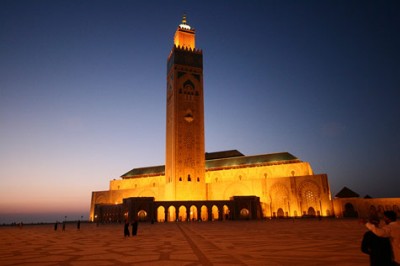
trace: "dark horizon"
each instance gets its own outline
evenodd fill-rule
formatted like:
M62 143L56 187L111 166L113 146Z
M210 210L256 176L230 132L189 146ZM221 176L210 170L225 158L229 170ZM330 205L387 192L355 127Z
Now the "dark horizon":
M0 213L0 225L9 225L14 223L17 224L21 223L25 224L42 224L42 223L46 224L58 222L62 223L63 221L70 222L75 222L79 220L84 222L89 220L89 209L88 212L83 214L78 212L61 213L63 212L56 213L50 212L52 213Z

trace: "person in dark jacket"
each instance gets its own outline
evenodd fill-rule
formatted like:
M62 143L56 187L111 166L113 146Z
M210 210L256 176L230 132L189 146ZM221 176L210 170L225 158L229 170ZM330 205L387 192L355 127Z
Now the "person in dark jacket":
M392 260L392 252L390 240L387 238L379 237L370 231L367 231L364 235L362 240L361 247L361 251L366 254L370 255L370 266L389 266L393 265ZM369 219L369 222L373 224L378 228L380 221L378 217L373 217Z
M129 227L129 223L128 220L126 220L124 226L124 237L129 237L130 235Z
M137 235L138 225L138 221L135 219L132 223L132 236L136 236Z

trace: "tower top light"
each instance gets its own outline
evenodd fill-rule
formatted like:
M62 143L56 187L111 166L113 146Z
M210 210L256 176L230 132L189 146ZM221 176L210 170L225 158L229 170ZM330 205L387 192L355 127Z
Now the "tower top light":
M175 33L174 40L174 45L181 48L188 49L192 50L195 49L195 30L188 25L187 22L186 14L183 14L181 23L178 27Z
M178 26L182 29L189 30L191 30L191 28L187 23L186 14L183 14L182 19L182 23Z

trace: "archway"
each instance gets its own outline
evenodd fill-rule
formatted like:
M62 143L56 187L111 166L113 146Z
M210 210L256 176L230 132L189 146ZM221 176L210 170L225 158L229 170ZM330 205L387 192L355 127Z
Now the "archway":
M168 217L167 216L167 221L170 222L176 221L176 208L174 206L170 206L168 209L167 215Z
M277 217L280 218L284 218L284 212L282 208L279 208L277 211Z
M143 210L140 210L138 213L138 220L141 221L146 221L147 219L147 212Z
M250 213L248 209L244 208L240 210L240 218L243 219L249 219L250 215Z
M313 207L309 207L307 213L308 216L315 216L316 215L315 211Z
M198 217L197 212L197 207L193 205L190 208L190 221L195 221L198 219L197 215Z
M163 206L159 206L157 210L157 221L160 222L164 222L166 220L165 217L165 208Z
M346 217L358 217L358 213L355 211L354 206L350 203L346 203L344 207L345 210L344 211L343 216Z
M204 204L201 208L201 220L203 221L207 221L208 219L208 209Z
M226 205L224 205L223 208L223 214L224 220L228 220L230 219L229 217L230 211L228 206Z
M219 210L217 206L215 205L213 205L212 208L212 220L218 220L219 218Z
M179 211L178 218L179 216L179 221L186 221L187 219L187 214L186 207L182 205L182 206L179 207Z

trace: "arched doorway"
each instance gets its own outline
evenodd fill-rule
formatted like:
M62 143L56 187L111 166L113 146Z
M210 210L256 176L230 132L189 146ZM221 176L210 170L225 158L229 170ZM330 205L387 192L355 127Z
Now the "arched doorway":
M170 222L176 221L176 208L174 206L170 206L168 209L167 215L168 217L167 216L167 221Z
M344 207L345 210L344 211L343 216L346 217L358 217L358 213L355 211L354 206L350 203L346 203Z
M307 213L308 216L316 216L316 215L315 211L313 207L309 207Z
M166 218L165 217L165 208L163 206L159 206L157 210L157 222L165 222Z
M198 219L197 214L197 207L193 205L190 208L190 221L196 221Z
M248 209L246 208L244 208L240 210L240 218L243 219L249 219L250 215L250 213Z
M277 211L277 217L280 218L284 218L284 212L282 208L279 208Z
M228 206L226 205L224 205L223 208L223 214L224 220L228 220L230 219L229 217L230 211Z
M142 222L147 220L147 212L143 210L140 210L138 213L138 220L141 221L142 221Z
M212 208L212 220L215 221L213 220L218 220L219 218L219 210L217 206L215 205L213 205Z
M208 209L204 204L201 208L201 220L203 221L207 221L208 219Z
M179 221L186 221L187 219L187 214L186 207L182 205L182 206L179 207L179 211L178 218L179 216Z

